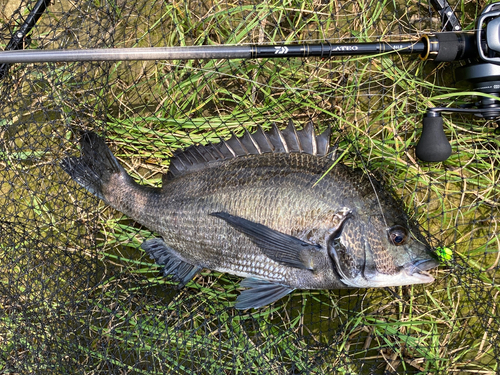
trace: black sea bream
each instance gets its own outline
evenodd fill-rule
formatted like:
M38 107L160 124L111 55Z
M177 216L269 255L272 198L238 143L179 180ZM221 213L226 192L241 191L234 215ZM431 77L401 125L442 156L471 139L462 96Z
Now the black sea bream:
M91 132L84 133L81 139L81 156L64 159L60 165L78 183L108 204L162 237L143 242L142 247L156 262L164 267L164 274L174 276L183 286L203 268L245 277L240 286L245 288L237 299L236 308L242 309L263 307L297 289L331 289L380 287L427 283L435 279L425 271L437 266L428 246L416 227L412 225L400 204L371 177L338 163L327 173L334 162L329 154L330 130L315 136L312 124L308 124L300 132L291 124L282 132L275 125L269 133L262 130L215 144L191 147L174 155L167 174L163 178L162 188L152 188L139 185L127 173L112 154L102 138Z

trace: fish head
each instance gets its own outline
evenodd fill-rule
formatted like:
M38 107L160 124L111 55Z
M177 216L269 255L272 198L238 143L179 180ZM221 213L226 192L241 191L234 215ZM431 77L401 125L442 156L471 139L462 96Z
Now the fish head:
M439 265L428 245L416 226L409 222L404 214L394 215L395 211L388 211L386 215L374 215L353 213L347 216L339 228L328 240L328 252L333 261L342 282L348 286L357 288L399 286L434 282L434 278L427 271Z

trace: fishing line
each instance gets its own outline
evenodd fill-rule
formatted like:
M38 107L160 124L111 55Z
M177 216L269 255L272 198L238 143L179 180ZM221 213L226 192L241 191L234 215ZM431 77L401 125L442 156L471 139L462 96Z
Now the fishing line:
M363 169L366 173L368 178L376 197L385 225L388 230L389 227L386 220L382 207L378 194L371 177L369 171L366 166L363 160L363 158L360 152L355 143L355 142L350 143L353 145L358 156L363 166Z
M350 148L352 144L350 144L346 149L339 157L335 157L335 159L331 166L328 169L313 185L312 187L314 188L333 168L337 165Z
M376 199L379 206L386 229L388 231L390 227L389 226L386 220L382 206L376 189L368 169L365 164L363 160L363 158L359 150L356 146L355 142L353 142L354 147L358 156L359 157L364 170L366 173L371 186L375 194ZM404 247L403 248L407 254L408 253L411 258L412 263L415 259L416 259L414 255ZM418 238L418 236L412 235L412 238L416 240L417 242L422 243ZM412 232L409 227L407 229L410 234L412 234Z

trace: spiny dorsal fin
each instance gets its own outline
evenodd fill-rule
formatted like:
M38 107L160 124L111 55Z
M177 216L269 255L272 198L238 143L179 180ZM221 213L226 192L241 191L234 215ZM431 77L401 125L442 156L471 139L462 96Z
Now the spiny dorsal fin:
M287 127L282 131L273 123L271 130L266 132L259 126L256 132L251 135L246 129L244 136L239 138L232 134L231 138L216 144L209 143L203 146L191 146L184 150L176 151L171 161L168 173L163 176L163 183L180 176L215 166L224 161L242 156L270 153L305 153L322 157L329 153L331 129L327 128L322 134L315 136L313 122L308 122L301 131L297 131L291 119Z
M285 140L288 150L288 152L293 153L298 153L303 152L303 150L294 125L292 120L289 120L288 125L286 128L282 133L283 137Z
M274 122L270 131L266 133L273 147L272 152L275 153L288 153L289 151L285 140L281 132L275 123Z
M297 131L297 135L304 153L312 154L313 155L317 155L317 146L316 139L314 131L313 122L308 122L301 131Z
M315 155L321 156L325 156L329 153L330 145L331 131L331 127L329 126L325 131L316 137L317 150L317 154Z

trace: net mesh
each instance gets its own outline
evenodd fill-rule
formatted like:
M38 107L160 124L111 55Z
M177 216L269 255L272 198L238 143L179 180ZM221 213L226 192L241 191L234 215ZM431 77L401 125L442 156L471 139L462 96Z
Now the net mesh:
M465 116L445 116L445 130L454 150L451 159L441 164L418 163L413 153L421 127L421 115L428 106L464 104L470 97L461 95L452 73L456 65L431 63L393 53L380 56L292 59L214 60L13 64L0 86L0 372L8 374L47 373L154 374L158 373L203 374L296 374L499 373L500 350L499 275L499 141L489 122ZM233 309L241 278L205 270L180 291L166 278L138 246L154 234L105 205L71 180L58 164L64 157L77 155L80 130L92 130L105 137L113 152L136 181L158 187L174 150L255 130L257 125L283 124L290 119L300 125L312 120L319 131L331 125L343 164L371 170L400 197L433 246L449 248L451 253L438 269L431 271L437 280L431 285L379 289L298 291L263 309L243 311ZM307 42L351 42L417 40L422 33L442 30L440 17L425 1L277 1L251 2L106 0L74 2L63 0L51 3L24 44L28 49L67 49ZM0 14L0 47L5 47L35 3L27 1L6 0ZM464 0L452 4L464 28L473 29L476 17L486 3Z

